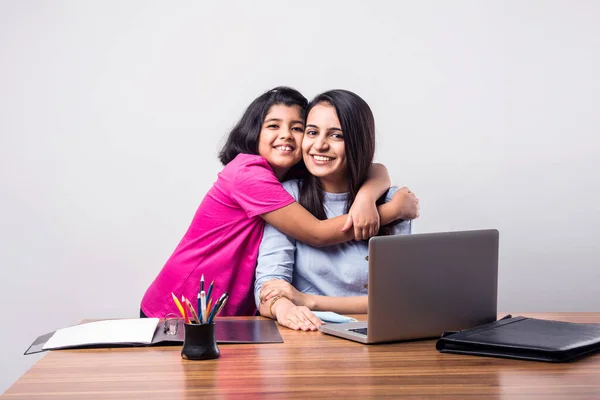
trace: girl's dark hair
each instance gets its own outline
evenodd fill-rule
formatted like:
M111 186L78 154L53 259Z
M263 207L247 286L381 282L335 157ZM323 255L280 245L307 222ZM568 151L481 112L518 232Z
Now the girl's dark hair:
M301 93L294 89L287 87L280 86L266 92L257 98L250 104L237 124L229 134L225 144L219 154L219 158L222 164L226 165L231 161L239 154L258 154L258 139L264 119L272 106L280 104L287 106L299 106L301 110L301 116L304 121L305 117L305 111L308 101ZM302 169L303 164L291 170L297 171Z
M307 116L314 106L324 103L333 106L336 112L344 137L345 150L349 179L348 197L345 212L348 212L361 186L365 181L374 157L375 147L375 126L373 114L369 106L361 97L354 93L346 90L330 90L315 97L309 104L306 111ZM324 193L318 178L308 174L299 186L299 203L316 217L321 220L328 219L323 206ZM391 226L380 227L379 235L391 235ZM378 199L376 205L384 204L387 192Z

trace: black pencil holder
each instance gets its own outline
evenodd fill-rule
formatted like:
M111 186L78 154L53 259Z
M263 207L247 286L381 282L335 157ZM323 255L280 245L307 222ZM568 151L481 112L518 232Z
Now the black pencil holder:
M184 340L181 355L183 359L192 360L200 360L215 359L220 356L220 352L216 342L215 333L215 322L207 324L184 324Z

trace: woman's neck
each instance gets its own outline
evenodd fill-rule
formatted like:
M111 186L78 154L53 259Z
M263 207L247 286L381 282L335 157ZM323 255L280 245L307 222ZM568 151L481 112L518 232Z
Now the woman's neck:
M330 193L345 193L349 191L349 183L347 179L335 179L319 178L320 184L323 191Z

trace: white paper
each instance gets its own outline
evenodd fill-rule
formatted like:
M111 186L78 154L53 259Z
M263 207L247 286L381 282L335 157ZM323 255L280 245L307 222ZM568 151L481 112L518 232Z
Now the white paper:
M67 328L57 330L54 334L43 346L44 350L85 345L102 344L135 343L148 344L152 341L159 319L157 318L140 318L136 319L106 320L87 323Z
M312 311L316 316L324 322L337 323L358 322L354 318L328 311Z

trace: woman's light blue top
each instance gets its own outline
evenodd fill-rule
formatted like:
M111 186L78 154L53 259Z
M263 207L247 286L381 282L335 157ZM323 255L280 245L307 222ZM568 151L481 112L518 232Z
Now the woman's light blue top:
M364 241L353 241L331 246L319 248L312 247L282 233L270 224L266 224L259 252L255 286L255 302L259 304L259 294L263 283L271 279L283 279L291 283L295 288L304 293L328 296L355 296L368 294L365 286L368 282L368 243ZM345 214L347 193L326 193L324 195L324 206L328 219ZM403 221L394 225L392 230L394 235L411 233L411 221ZM284 188L298 201L299 195L298 180L291 180L283 183ZM393 186L388 192L386 201L389 201L398 188Z

